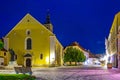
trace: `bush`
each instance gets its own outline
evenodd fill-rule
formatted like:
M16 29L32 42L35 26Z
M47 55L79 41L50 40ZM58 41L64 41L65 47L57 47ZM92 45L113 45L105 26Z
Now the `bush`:
M0 74L0 80L36 80L36 78L37 77L28 75L24 74L26 75L22 74Z
M0 50L3 49L4 45L1 39L0 40Z

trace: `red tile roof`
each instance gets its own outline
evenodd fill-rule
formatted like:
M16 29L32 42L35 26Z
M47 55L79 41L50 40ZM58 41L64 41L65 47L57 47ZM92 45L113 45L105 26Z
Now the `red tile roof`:
M89 53L89 58L96 58L95 55L94 55L89 51L80 46L78 42L74 41L76 42L71 43L70 46L77 46L84 51Z

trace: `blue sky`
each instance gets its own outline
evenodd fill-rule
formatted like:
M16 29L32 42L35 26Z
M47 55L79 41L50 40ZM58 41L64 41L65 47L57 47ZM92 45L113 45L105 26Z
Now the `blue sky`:
M54 27L54 32L59 40L62 44L64 46L66 46L75 41L79 42L80 45L86 49L88 49L93 53L104 53L105 51L105 37L107 37L113 21L115 14L119 12L120 10L120 0L73 0L75 1L71 0L11 0L13 1L8 0L4 0L0 2L0 37L4 37L22 18L28 13L29 13L39 21L39 22L44 23L45 21L46 14L48 9L50 10L51 17L51 21Z

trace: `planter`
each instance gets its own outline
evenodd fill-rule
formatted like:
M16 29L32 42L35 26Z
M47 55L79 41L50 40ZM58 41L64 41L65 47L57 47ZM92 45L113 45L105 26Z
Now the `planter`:
M112 63L107 63L107 67L108 69L112 69Z

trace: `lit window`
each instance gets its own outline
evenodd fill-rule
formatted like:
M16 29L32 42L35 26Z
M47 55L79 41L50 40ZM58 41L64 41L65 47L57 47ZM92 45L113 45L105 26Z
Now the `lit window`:
M43 54L40 54L40 59L43 59Z
M31 38L28 38L26 41L26 49L28 50L32 49L32 42Z

